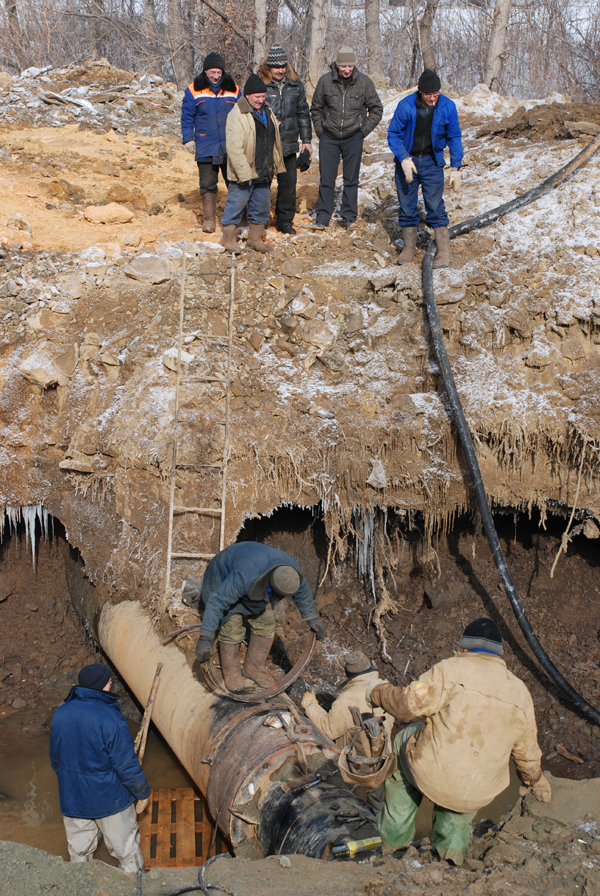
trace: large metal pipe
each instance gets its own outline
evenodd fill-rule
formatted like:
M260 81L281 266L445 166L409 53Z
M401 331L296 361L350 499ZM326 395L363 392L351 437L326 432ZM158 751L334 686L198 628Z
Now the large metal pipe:
M360 837L376 835L374 817L363 802L344 786L336 771L339 749L307 719L295 721L285 694L262 704L248 706L209 691L194 674L191 658L175 645L163 645L149 616L139 603L130 601L102 607L97 628L98 639L110 659L142 705L147 700L158 661L164 663L153 713L154 723L206 798L211 814L237 854L261 856L283 851L321 858L330 845L352 837L358 822L348 823L345 819L354 815L369 819L360 828ZM306 773L315 779L314 785Z

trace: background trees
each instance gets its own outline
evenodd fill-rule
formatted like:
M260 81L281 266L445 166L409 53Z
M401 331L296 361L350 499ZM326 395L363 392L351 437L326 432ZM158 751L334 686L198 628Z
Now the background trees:
M275 39L286 47L298 71L313 85L343 42L355 47L360 66L378 81L405 88L413 84L423 66L436 67L444 81L463 91L483 81L495 91L526 97L540 97L556 91L570 94L573 99L600 99L600 0L363 0L0 0L0 69L15 73L29 67L59 66L102 56L123 69L150 71L184 87L200 69L202 57L211 49L219 50L229 62L232 71L239 80L254 68Z

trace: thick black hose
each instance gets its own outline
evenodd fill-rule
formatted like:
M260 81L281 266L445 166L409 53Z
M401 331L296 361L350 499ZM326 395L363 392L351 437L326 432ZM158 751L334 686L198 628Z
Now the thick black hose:
M452 415L465 456L483 525L498 572L518 623L541 666L553 681L566 695L576 708L592 722L600 727L600 712L589 704L566 680L555 666L543 648L534 632L518 595L498 538L470 432L453 375L444 340L436 303L433 280L433 263L436 245L432 243L427 250L422 265L422 280L427 313L436 355L450 404ZM587 162L600 148L599 135L574 159L538 186L509 202L479 216L467 220L450 228L450 238L487 226L503 216L528 204L563 181Z

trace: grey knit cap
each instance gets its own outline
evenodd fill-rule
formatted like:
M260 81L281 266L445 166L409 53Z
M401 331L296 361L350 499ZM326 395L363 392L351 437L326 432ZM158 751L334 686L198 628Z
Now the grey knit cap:
M355 650L347 655L345 661L345 670L347 675L357 675L371 671L372 671L372 664L370 659L363 651Z
M288 62L287 52L280 45L276 44L269 49L266 61L266 65L269 67L282 67L287 66Z
M459 643L459 648L469 650L480 649L490 651L503 657L502 634L499 628L494 621L486 617L482 617L468 624Z
M336 57L336 64L341 65L356 65L356 60L355 53L351 47L344 45L339 50Z
M270 581L271 587L279 594L285 596L291 596L297 593L300 586L300 576L296 569L288 565L280 565L271 572Z

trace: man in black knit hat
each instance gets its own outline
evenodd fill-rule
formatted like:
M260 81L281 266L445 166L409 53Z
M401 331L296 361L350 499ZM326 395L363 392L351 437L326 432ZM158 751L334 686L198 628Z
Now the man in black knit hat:
M367 688L366 699L369 705L381 708L406 725L395 738L394 747L398 758L396 771L385 783L385 805L377 820L385 850L390 851L409 846L415 833L415 818L424 794L435 804L431 840L440 857L461 865L470 843L472 821L477 811L490 802L509 785L509 762L512 757L522 784L521 794L531 791L538 801L549 802L552 789L542 773L533 702L527 686L508 670L503 659L502 633L491 619L480 618L466 626L456 656L438 663L405 688L399 688L381 680L373 680Z
M414 259L419 221L418 208L418 190L421 185L426 212L426 223L433 228L437 249L433 267L439 268L448 266L451 260L450 242L448 228L449 221L443 198L444 182L444 149L448 146L450 153L450 174L448 184L457 193L461 184L461 168L463 153L460 127L455 103L441 94L441 81L436 72L426 69L419 78L417 92L406 97L399 102L388 129L388 143L396 159L396 185L399 202L399 219L404 245L397 264L411 263Z

